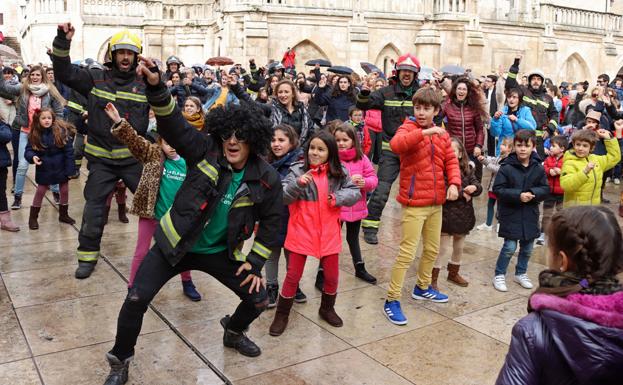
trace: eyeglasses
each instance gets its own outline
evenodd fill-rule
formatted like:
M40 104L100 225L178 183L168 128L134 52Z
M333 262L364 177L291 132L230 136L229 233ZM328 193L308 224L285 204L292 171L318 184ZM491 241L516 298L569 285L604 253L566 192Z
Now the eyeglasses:
M236 141L240 143L242 143L246 142L248 138L245 135L238 131L226 131L226 132L220 135L220 137L223 141L224 142L230 141L232 138Z

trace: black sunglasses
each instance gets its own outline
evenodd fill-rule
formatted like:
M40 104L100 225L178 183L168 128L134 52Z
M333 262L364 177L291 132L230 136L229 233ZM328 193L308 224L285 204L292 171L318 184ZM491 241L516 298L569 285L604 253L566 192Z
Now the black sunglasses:
M225 142L229 141L232 137L239 143L243 143L247 141L247 136L241 132L236 130L228 130L220 135L220 138Z

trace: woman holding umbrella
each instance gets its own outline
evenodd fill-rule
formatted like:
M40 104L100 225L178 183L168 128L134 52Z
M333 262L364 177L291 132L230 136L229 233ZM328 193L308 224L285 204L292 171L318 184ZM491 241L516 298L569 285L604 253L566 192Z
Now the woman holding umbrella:
M448 96L442 108L442 113L445 123L445 127L451 137L455 137L459 139L464 146L471 159L476 165L476 176L480 181L482 177L482 165L475 159L482 154L482 148L484 144L484 134L483 123L488 115L482 102L483 95L479 88L474 85L467 77L460 77L453 83Z
M327 122L337 119L346 122L349 118L348 110L356 104L356 92L350 76L346 75L339 75L337 82L337 86L331 87L327 87L327 81L322 78L318 84L318 88L314 96L316 103L321 106L327 106L326 119Z

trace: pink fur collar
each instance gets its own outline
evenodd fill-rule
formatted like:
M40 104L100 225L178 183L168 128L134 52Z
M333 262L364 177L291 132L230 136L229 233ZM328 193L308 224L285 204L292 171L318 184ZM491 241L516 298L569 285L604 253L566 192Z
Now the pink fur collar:
M619 329L623 329L623 291L608 295L599 295L573 294L566 297L560 297L547 294L537 293L531 296L530 301L530 305L535 311L547 309L552 310L604 326Z

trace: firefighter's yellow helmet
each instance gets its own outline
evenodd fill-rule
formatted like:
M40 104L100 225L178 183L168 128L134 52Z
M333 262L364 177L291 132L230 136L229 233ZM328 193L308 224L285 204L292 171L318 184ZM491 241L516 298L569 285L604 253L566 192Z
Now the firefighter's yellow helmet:
M142 53L142 43L140 38L135 34L126 29L125 29L111 36L108 49L108 57L112 60L112 53L117 50L122 49L127 49L136 53L137 55Z

